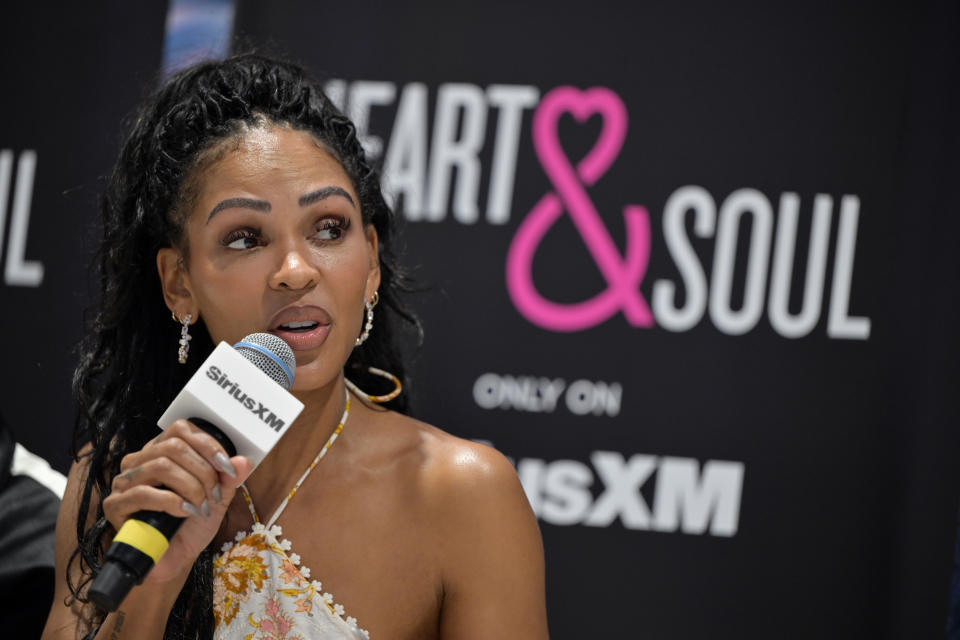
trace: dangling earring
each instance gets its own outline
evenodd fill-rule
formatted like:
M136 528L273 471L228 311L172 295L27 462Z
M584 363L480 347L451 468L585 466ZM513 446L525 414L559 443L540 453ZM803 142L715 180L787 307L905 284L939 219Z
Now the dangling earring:
M355 341L355 347L359 346L367 340L373 327L373 309L377 304L379 300L379 295L378 291L375 291L371 299L365 302L366 316L366 320L363 332L361 334Z
M193 315L188 313L182 321L177 318L175 312L171 312L174 321L182 324L179 342L178 359L179 364L186 364L189 350L189 341L193 339L189 334L189 325Z
M380 369L373 367L368 367L367 371L373 374L390 380L394 383L395 387L390 393L383 395L376 396L368 394L360 389L350 380L345 378L345 382L348 388L361 398L365 399L373 403L380 404L388 402L398 396L402 390L402 383L395 375Z

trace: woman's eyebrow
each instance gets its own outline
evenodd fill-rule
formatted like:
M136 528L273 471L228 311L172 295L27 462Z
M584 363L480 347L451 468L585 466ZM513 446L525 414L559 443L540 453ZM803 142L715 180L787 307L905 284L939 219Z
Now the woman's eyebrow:
M350 194L340 187L336 186L328 186L309 193L300 197L299 202L299 206L304 207L332 196L341 196L345 198L356 208L356 204Z
M218 203L211 211L206 222L209 223L213 216L224 209L233 208L244 208L253 210L264 213L269 213L271 209L269 201L240 197L226 199Z

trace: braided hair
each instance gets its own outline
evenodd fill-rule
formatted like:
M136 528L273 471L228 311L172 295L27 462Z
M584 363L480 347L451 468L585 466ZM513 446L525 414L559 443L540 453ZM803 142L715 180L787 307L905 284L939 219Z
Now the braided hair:
M73 393L79 409L73 442L75 459L87 461L77 520L78 545L71 559L71 567L79 556L80 576L67 576L72 599L86 603L85 589L102 565L105 543L114 532L105 518L102 504L126 454L141 448L156 434L156 418L215 346L206 330L197 330L191 343L192 365L177 365L173 351L179 331L163 301L155 258L161 247L176 247L186 254L185 223L196 189L195 178L220 143L266 122L308 132L339 161L357 192L364 225L372 224L377 232L381 277L375 332L347 360L346 368L362 372L369 366L387 368L407 383L399 338L406 329L419 336L420 324L400 298L411 286L394 253L394 214L383 198L378 172L368 162L354 126L331 102L316 81L297 65L248 53L222 61L201 63L178 72L147 98L135 114L101 201L103 236L94 264L99 267L99 299L80 346L79 362L73 377ZM201 638L213 636L212 550L209 546L197 559L169 617L164 638ZM407 413L406 396L400 396L386 406Z

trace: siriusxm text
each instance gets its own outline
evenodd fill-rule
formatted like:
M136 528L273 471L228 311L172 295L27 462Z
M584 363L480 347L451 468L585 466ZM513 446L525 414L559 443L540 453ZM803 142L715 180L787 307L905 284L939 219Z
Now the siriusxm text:
M215 365L211 365L205 374L219 386L276 432L280 431L285 425L285 421L278 417L268 408L242 390L237 383L230 380L227 374Z
M547 460L525 457L516 462L517 472L535 514L543 521L555 525L568 526L609 527L618 519L625 529L731 537L737 534L745 465L739 461L708 460L704 462L691 458L634 454L628 458L616 451L593 451L589 464L576 460ZM653 484L652 491L645 488Z

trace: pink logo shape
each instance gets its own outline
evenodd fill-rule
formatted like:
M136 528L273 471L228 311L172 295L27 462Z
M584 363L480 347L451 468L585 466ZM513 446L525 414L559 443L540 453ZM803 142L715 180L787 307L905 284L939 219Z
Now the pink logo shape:
M626 134L628 117L625 106L616 93L601 86L582 92L574 87L558 87L544 96L533 117L533 140L536 153L556 191L545 194L520 224L508 251L506 267L507 289L516 307L527 319L541 327L558 332L579 331L599 324L621 309L632 326L651 327L654 323L653 316L639 289L649 261L650 243L650 226L648 213L644 206L626 205L623 211L626 233L626 252L622 258L585 188L595 183L609 168L621 150ZM549 228L560 218L565 207L609 286L589 300L570 304L559 304L546 299L536 290L532 277L532 264L536 250ZM597 112L603 117L603 126L596 144L574 168L564 153L557 136L558 120L566 112L582 122Z

